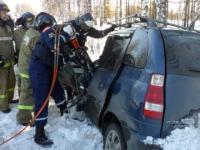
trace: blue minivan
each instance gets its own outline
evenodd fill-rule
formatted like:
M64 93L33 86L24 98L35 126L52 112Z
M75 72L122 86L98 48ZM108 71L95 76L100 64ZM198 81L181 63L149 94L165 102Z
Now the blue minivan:
M128 150L157 149L157 147L152 145L145 145L143 142L147 136L151 136L155 138L163 138L167 136L174 127L176 123L193 112L198 111L200 107L200 33L194 31L172 28L161 28L153 26L139 26L119 30L109 35L103 52L98 61L94 62L99 66L95 70L93 78L87 90L87 99L85 107L85 111L88 117L101 129L104 139L104 150Z

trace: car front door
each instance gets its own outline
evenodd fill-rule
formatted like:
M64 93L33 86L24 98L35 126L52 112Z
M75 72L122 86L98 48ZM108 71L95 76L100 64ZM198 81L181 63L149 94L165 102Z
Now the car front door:
M116 34L109 36L104 49L103 53L100 58L99 63L99 67L95 72L92 80L88 89L88 100L86 106L86 112L90 119L96 123L97 123L100 114L106 102L106 100L112 88L114 82L119 72L123 59L125 52L129 44L130 40L132 36L132 32L129 32L125 33Z

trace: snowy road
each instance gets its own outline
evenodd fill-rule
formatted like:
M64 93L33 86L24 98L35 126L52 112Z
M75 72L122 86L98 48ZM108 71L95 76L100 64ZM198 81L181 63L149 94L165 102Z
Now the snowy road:
M69 119L70 118L66 115L62 117L59 116L59 110L52 105L51 104L50 108L48 124L46 129L49 134L50 138L54 141L54 144L52 148L49 148L49 150L102 150L102 137L99 131L94 126L89 124L89 122L86 118L85 121L81 122L75 120ZM24 133L8 143L2 146L0 146L0 150L42 150L44 149L40 147L34 143L33 138L34 132L34 128L32 128L27 131L24 132ZM12 112L8 114L4 114L0 113L0 141L4 138L8 136L12 133L13 133L22 127L22 126L17 125L16 120L16 114L17 110L15 109L16 105L13 105Z

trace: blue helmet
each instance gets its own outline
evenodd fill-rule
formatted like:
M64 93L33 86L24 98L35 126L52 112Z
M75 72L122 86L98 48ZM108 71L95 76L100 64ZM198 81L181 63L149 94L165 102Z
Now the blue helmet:
M76 18L75 21L76 25L80 27L81 29L86 30L89 28L90 28L91 25L88 24L89 21L90 23L94 21L94 19L91 13L86 13Z
M51 15L47 13L43 12L42 12L38 14L35 19L34 26L35 28L41 31L47 27L49 26L53 26L57 24L55 18Z
M93 21L94 19L91 13L87 12L89 13L86 13L82 15L78 18L80 18L80 20L85 22L86 21Z
M25 26L23 27L30 28L31 27L35 18L34 14L30 13L31 12L27 12L23 14L22 14L20 18L17 19L15 25L19 26L20 25Z

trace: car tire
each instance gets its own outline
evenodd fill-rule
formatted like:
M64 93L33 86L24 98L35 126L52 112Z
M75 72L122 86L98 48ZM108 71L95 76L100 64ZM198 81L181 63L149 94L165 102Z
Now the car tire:
M120 126L116 123L112 123L108 125L106 129L103 137L104 139L104 150L126 150L126 146L123 134Z

